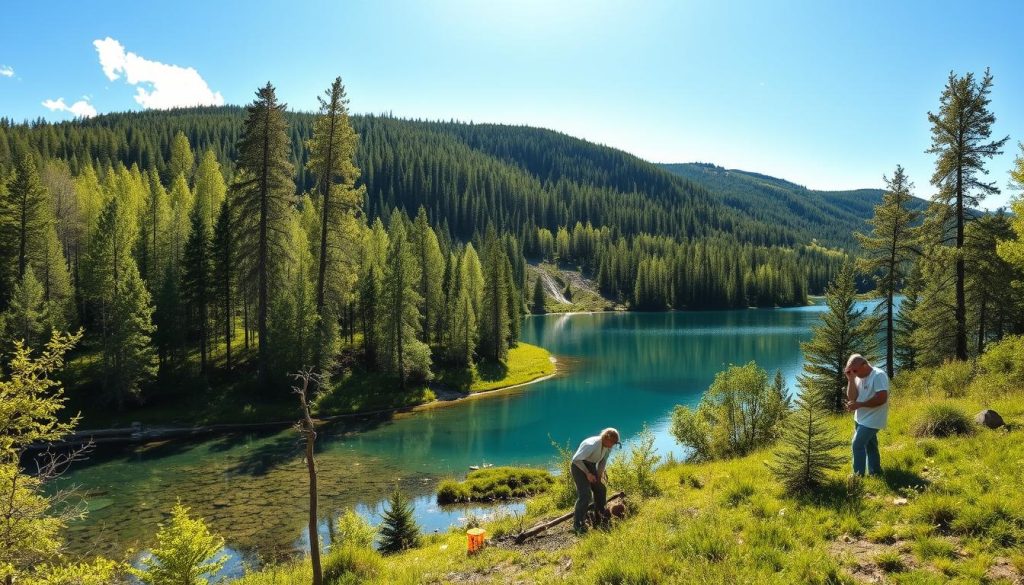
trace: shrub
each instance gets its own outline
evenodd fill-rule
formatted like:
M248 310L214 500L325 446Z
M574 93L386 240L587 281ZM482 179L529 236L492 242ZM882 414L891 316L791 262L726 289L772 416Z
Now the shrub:
M548 490L556 482L547 470L541 469L510 467L495 467L471 471L465 481L445 480L438 486L437 503L444 504L490 501L532 496Z
M558 478L552 489L554 504L556 508L564 508L573 504L577 497L575 484L572 478L571 473L572 457L574 453L568 442L564 446L553 440L551 442L553 447L556 451L556 465L559 471Z
M654 472L661 459L655 452L653 433L645 426L626 454L617 454L608 465L609 482L611 486L624 492L631 496L645 498L655 496L662 492L655 479Z
M364 582L378 572L382 564L382 560L379 553L369 548L345 545L340 547L334 548L327 554L323 561L323 572L324 582L329 584L349 582L356 583Z
M898 551L884 551L875 556L875 562L882 571L886 573L896 573L906 571L906 565Z
M923 561L934 559L952 558L954 551L953 545L946 541L939 538L929 537L923 537L914 542L913 548L916 555Z
M972 422L968 415L957 407L950 404L941 403L929 405L924 412L913 425L912 432L916 437L944 437L969 434L973 432Z
M215 556L222 549L224 542L222 538L214 536L210 533L203 519L190 517L188 508L178 503L172 509L170 523L161 526L156 536L157 543L151 550L151 554L141 560L141 568L131 568L130 573L146 585L206 585L208 581L205 576L218 572L223 566L227 559L225 555Z
M351 509L347 509L338 519L334 526L331 538L332 547L343 546L358 548L371 548L377 535L377 529L371 525L361 516Z
M944 531L948 530L957 518L959 511L962 506L958 499L951 496L930 493L926 493L916 500L912 509L912 517Z
M683 445L691 449L690 460L703 461L744 455L775 440L779 432L780 424L788 412L789 401L784 388L770 382L766 371L758 367L754 361L742 366L732 366L719 373L695 410L680 405L675 408L672 415L671 434Z
M723 495L723 501L729 506L734 507L748 500L756 491L755 485L745 480L741 480L733 483L727 487Z
M396 490L390 497L386 505L382 522L379 529L380 533L379 551L386 553L394 553L418 546L420 537L420 530L414 519L412 504L402 492Z
M932 389L934 394L948 398L956 398L965 396L969 386L974 377L973 363L966 361L948 361L934 371L931 380Z
M1012 390L1024 388L1024 362L1019 357L1024 354L1024 336L1008 336L1001 341L989 344L982 355L978 359L978 373L971 390L977 390L981 393L988 396L1001 396Z

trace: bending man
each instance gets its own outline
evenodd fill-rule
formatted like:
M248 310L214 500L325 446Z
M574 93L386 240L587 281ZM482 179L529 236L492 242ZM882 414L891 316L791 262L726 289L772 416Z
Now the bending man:
M880 476L881 470L877 433L886 427L889 407L888 399L889 379L884 371L870 365L866 359L859 354L852 354L848 360L845 372L848 381L847 392L848 403L846 407L848 411L854 412L855 430L852 442L853 462L853 473L857 475L871 474Z
M606 428L597 436L590 437L581 442L572 459L571 474L577 489L574 517L574 529L578 532L584 531L587 513L592 500L599 515L603 514L606 503L607 489L602 480L605 475L605 466L612 447L620 442L618 430L611 428Z

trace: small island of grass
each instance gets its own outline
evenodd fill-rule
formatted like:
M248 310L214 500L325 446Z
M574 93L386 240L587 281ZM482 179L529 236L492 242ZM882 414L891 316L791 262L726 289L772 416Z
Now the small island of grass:
M548 489L554 484L554 478L547 470L521 467L494 467L471 471L465 480L460 482L453 479L444 480L438 485L437 500L438 504L448 504L478 502L487 502L538 495Z

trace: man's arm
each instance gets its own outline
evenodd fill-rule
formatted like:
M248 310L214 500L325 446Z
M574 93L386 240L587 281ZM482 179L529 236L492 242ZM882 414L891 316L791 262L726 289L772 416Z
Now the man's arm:
M858 391L855 380L856 376L849 367L844 373L847 379L848 383L846 391L847 399L849 404L855 403L858 396Z
M597 480L594 475L590 473L584 462L584 459L589 456L593 449L593 446L586 450L581 447L573 457L572 464L583 471L589 482L593 483Z
M875 407L880 406L886 403L888 392L886 391L879 391L870 399L864 402L854 402L853 404L857 407Z

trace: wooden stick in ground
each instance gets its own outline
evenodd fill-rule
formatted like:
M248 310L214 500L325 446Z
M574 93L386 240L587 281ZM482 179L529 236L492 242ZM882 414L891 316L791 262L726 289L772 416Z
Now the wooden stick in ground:
M544 523L540 524L517 535L515 539L516 544L521 544L527 539L538 534L543 531L559 524L573 517L574 512L570 512L566 514ZM607 499L606 502L610 503L625 496L624 492L618 492ZM591 508L596 510L595 506L592 502Z

